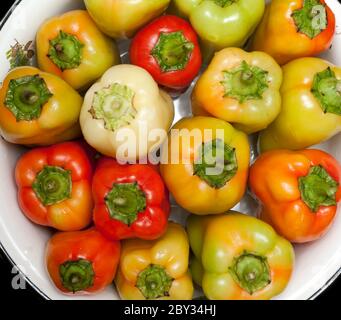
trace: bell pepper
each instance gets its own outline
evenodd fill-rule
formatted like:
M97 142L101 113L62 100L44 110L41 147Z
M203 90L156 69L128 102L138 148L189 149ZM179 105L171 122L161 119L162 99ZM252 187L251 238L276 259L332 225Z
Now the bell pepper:
M175 16L167 15L159 18L150 23L135 36L130 47L130 59L132 63L146 69L160 85L172 89L181 91L187 88L198 74L200 70L202 62L201 53L196 33L188 22Z
M100 160L93 181L93 193L95 202L94 217L94 221L97 228L108 238L114 240L119 240L131 238L138 238L148 240L153 240L158 238L163 235L167 227L170 208L168 193L160 176L156 168L149 164L123 165L118 164L114 159L105 158Z
M152 241L138 240L126 240L122 242L122 252L119 267L115 281L117 289L122 299L129 300L153 300L157 299L168 300L191 300L193 296L193 285L191 277L188 271L189 255L189 245L187 235L183 227L175 223L170 222L167 231L160 239Z
M116 64L120 63L120 59L117 47L113 40L101 33L87 12L83 10L75 10L53 18L43 23L39 29L36 38L37 58L39 67L44 71L58 75L72 86L75 90L83 90L89 88L107 69Z
M282 109L279 115L273 123L264 131L260 134L260 148L262 152L274 149L283 149L300 150L319 143L329 139L341 131L341 68L334 66L328 62L317 58L303 58L292 61L283 67L283 83L281 88L282 100Z
M318 55L329 48L332 42L335 32L336 26L334 14L324 0L272 0L267 6L264 16L252 40L251 50L263 51L269 54L280 64L285 64L294 59L305 57Z
M139 0L104 0L100 1L96 0L84 0L87 9L91 16L102 31L113 38L123 38L132 37L136 31L153 19L162 14L167 8L171 0L155 0L151 1Z
M46 257L46 263L48 272L56 287L65 294L93 294L99 292L112 283L115 277L120 257L120 243L107 240L102 234L93 228L85 231L58 233L51 238L47 244Z
M250 157L250 148L247 135L235 129L228 123L222 120L208 117L195 117L181 119L173 128L169 140L168 148L163 148L160 172L169 190L178 204L189 212L200 215L223 213L236 205L244 195L246 188Z
M76 91L60 78L54 75L43 72L36 68L32 67L18 67L9 72L0 87L0 132L2 137L9 142L17 144L28 145L48 145L60 142L71 140L81 135L80 127L78 121L83 99Z
M242 47L254 31L261 20L265 9L265 1L263 0L173 0L170 12L189 19L193 27L201 39L204 47L205 56L209 56L211 51L217 51L227 47Z
M40 225L52 227L61 231L77 231L83 229L89 225L92 219L92 215L93 203L91 190L92 170L91 163L84 149L79 143L73 142L69 142L56 145L46 148L40 148L34 149L24 154L18 161L15 172L16 181L18 188L18 196L19 204L24 214L32 221Z
M292 245L285 239L277 235L269 225L253 217L234 212L230 212L224 215L200 217L190 215L187 225L187 229L191 248L194 255L191 265L191 270L194 282L201 286L207 298L211 300L267 300L280 294L286 287L291 277L294 263L294 251Z
M250 177L250 187L262 204L261 218L269 223L283 236L292 242L303 243L319 239L325 234L335 218L337 210L337 204L341 198L341 167L332 156L322 151L316 150L291 151L285 150L274 150L261 155L251 168Z
M166 133L171 127L174 117L174 107L173 102L169 95L159 89L157 84L149 73L140 67L129 65L120 65L111 68L103 75L102 79L91 87L86 95L80 117L80 121L84 137L91 146L104 155L117 158L120 162L135 161L140 158L144 158L150 153L158 149L166 138ZM160 134L160 137L153 137L153 133Z
M237 48L227 48L217 53L209 66L199 79L194 89L192 96L192 108L194 115L202 115L209 114L234 124L235 127L247 133L253 133L266 128L277 116L281 109L281 97L279 92L282 81L282 72L280 66L268 55L261 52L255 52L249 53Z

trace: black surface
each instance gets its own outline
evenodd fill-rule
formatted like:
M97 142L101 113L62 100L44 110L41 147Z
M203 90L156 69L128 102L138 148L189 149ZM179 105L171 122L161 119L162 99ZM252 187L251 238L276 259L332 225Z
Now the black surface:
M42 301L43 299L35 290L31 288L29 284L26 285L26 289L22 290L23 289L14 290L12 287L12 279L17 275L12 273L13 267L7 259L0 249L0 284L1 296L7 299L11 300L16 299L25 300L26 302L33 301ZM341 289L341 277L339 277L334 283L317 298L317 300L333 300L339 298L339 293ZM0 1L0 17L4 16L7 11L13 3L14 1L10 0ZM0 54L5 54L4 52L0 52Z

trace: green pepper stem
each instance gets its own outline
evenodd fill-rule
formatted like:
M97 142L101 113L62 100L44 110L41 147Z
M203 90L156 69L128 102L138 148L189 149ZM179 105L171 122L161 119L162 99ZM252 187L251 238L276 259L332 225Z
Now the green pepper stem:
M138 275L136 286L140 291L146 299L157 299L163 297L169 296L169 292L172 286L173 280L162 266L156 265L150 265Z
M225 144L220 140L217 139L203 144L200 148L199 153L199 158L195 161L194 166L194 174L204 181L210 186L217 189L221 188L236 175L238 169L238 165L236 155L236 150Z
M299 187L301 194L301 198L305 203L313 212L317 212L321 206L332 206L336 205L336 193L339 186L338 182L335 181L322 166L312 166L307 176L299 178Z
M35 104L38 100L39 99L39 95L34 92L30 91L24 91L22 95L22 99L21 100L26 102L26 103L31 105Z
M241 80L244 82L249 84L249 83L254 81L254 76L252 71L250 70L246 70L241 73Z
M89 112L94 119L103 120L106 129L110 131L114 131L126 125L129 125L134 119L137 113L133 103L135 92L127 86L115 83L110 86L106 88L100 90L95 93L92 106Z
M128 183L126 184L114 184L113 188L108 194L105 199L106 204L110 215L112 219L118 220L128 225L130 225L136 221L139 213L144 211L146 207L146 197L142 190L139 187L137 183Z
M263 94L268 87L268 79L267 81L268 72L256 66L251 66L245 61L243 61L240 66L231 70L227 71L223 71L224 79L221 83L224 87L225 91L225 97L233 98L238 100L241 104L242 103L247 100L258 100L262 99Z
M238 0L212 0L216 3L215 4L223 8L227 7L233 4L234 3L238 2Z
M81 64L82 58L82 49L84 46L78 39L76 36L60 31L57 37L50 41L50 44L48 56L53 62L56 65L63 71L68 69L72 69L76 68Z
M32 187L35 193L41 202L46 206L54 205L63 201L67 199L71 198L72 184L71 176L71 172L59 167L53 166L46 166L42 171L38 173Z
M114 199L113 201L115 205L119 206L123 206L127 204L127 199L125 198L116 198L118 199Z
M341 80L338 80L333 70L329 66L327 69L319 73L315 74L313 83L311 91L320 104L322 109L326 113L331 113L341 115Z
M320 12L321 11L315 8L317 7L313 7L310 12L309 15L311 18L315 18Z
M43 78L38 75L28 76L10 80L8 89L5 100L5 105L11 112L15 117L17 121L29 121L34 120L39 118L41 114L43 106L45 105L52 96Z
M182 70L186 67L189 61L194 48L194 44L186 39L182 31L177 32L167 33L161 33L158 41L151 53L158 63L160 68L162 72L166 72Z
M337 84L336 89L338 94L341 95L341 81L338 81Z
M71 292L75 293L79 291L83 291L93 286L95 274L93 268L92 264L89 260L81 259L76 261L67 261L61 265L60 265L59 269L59 273L60 277L63 287Z
M267 258L261 256L253 253L244 252L241 256L235 258L233 265L229 269L230 272L233 278L238 284L241 288L248 292L251 295L258 291L263 289L271 283L271 275L269 266L267 262Z
M296 25L298 32L302 33L312 39L314 38L327 28L327 15L326 11L325 6L320 0L304 0L302 9L298 9L293 12L292 17Z

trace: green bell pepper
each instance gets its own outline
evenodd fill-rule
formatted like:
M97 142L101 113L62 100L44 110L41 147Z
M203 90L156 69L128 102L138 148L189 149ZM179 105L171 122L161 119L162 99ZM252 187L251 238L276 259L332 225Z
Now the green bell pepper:
M214 52L227 47L242 47L254 31L263 16L265 8L265 0L173 0L170 10L170 13L176 14L184 18L189 19L192 25L200 37L203 45L206 56Z

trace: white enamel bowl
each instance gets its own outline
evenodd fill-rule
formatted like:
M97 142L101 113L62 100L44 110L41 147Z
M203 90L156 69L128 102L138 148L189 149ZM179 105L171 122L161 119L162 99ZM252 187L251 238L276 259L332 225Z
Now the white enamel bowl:
M10 259L22 272L30 284L47 299L72 299L72 297L65 296L58 292L50 281L44 265L44 251L46 243L51 235L51 231L37 226L29 222L21 212L18 206L16 196L16 190L13 173L17 158L25 150L0 140L0 201L1 205L0 214L0 242L3 249ZM310 244L296 246L296 267L290 284L278 299L312 299L324 290L341 272L341 212L339 212L334 224L327 235L323 239ZM33 39L40 24L49 17L60 14L69 10L83 7L83 0L18 0L11 10L1 23L0 39L0 79L4 78L9 68L5 53L17 39L21 44ZM336 14L339 27L332 48L322 56L337 65L341 65L341 5L335 0L329 0L328 3ZM341 134L317 147L327 151L333 155L341 162ZM176 101L176 121L185 116L190 115L189 104L189 96L191 89ZM110 286L103 292L97 295L89 297L80 297L80 299L119 299L114 287ZM236 208L243 212L252 214L256 205L247 195ZM184 222L187 214L180 208L174 205L172 215L175 220ZM126 52L128 45L125 41L120 44L121 52ZM123 59L127 60L127 56L123 54Z

